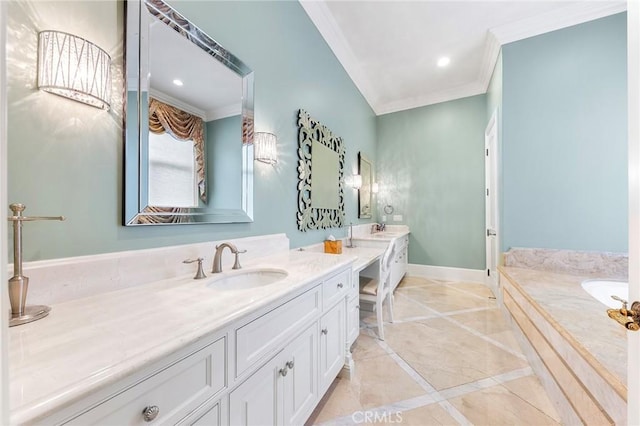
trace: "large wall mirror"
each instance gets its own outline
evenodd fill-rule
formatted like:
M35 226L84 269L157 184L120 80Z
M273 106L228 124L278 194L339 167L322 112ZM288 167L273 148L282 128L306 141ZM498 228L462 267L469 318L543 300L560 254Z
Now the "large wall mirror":
M162 0L129 0L126 4L127 15L126 44L127 104L126 110L125 141L124 225L132 225L251 222L253 218L253 73L245 64Z
M358 192L358 201L359 209L358 218L372 218L372 185L373 181L372 172L372 163L368 158L361 153L358 153L358 174L361 176L362 184Z

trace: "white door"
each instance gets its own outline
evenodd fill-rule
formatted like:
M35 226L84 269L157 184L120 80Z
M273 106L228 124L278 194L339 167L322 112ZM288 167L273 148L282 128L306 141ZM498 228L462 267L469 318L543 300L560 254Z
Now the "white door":
M499 255L498 230L498 208L497 167L498 163L497 152L498 126L496 109L493 114L489 122L485 131L485 181L486 185L485 194L485 214L486 262L486 274L485 281L490 287L496 296L498 293L498 277L497 268Z
M628 165L629 185L629 301L640 301L640 3L636 1L629 1L627 14L628 22L628 85L629 161ZM627 363L628 367L627 380L628 392L627 396L628 406L628 415L627 424L632 425L640 425L640 332L628 332L628 350Z

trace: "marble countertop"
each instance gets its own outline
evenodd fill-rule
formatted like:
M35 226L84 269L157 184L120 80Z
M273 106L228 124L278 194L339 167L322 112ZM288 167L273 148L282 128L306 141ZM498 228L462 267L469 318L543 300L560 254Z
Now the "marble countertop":
M355 257L355 260L352 265L353 272L359 272L382 257L383 254L386 248L382 245L361 247L362 246L350 247L346 247L346 242L343 241L341 254L328 254L328 255L346 259ZM320 253L324 253L324 247L322 243L303 247L301 251ZM385 240L379 240L382 242Z
M354 240L371 241L390 241L410 234L410 231L407 229L398 229L396 230L388 230L380 232L371 233L363 234L355 234L353 237Z
M608 317L606 306L589 295L581 286L582 280L597 278L608 278L601 275L575 275L512 267L500 267L501 271L513 282L520 286L553 320L573 338L573 345L580 351L585 351L592 355L595 360L618 380L619 384L626 387L627 367L627 342L626 329Z
M263 267L285 269L288 273L287 278L268 286L246 290L224 291L206 287L206 283L217 276L210 274L205 280L194 280L192 274L184 277L156 282L53 305L49 316L39 321L11 328L9 332L9 348L11 424L20 424L49 414L80 399L88 393L113 383L189 344L208 334L221 329L238 319L289 294L302 287L356 261L356 253L337 255L292 250L248 261L244 269Z

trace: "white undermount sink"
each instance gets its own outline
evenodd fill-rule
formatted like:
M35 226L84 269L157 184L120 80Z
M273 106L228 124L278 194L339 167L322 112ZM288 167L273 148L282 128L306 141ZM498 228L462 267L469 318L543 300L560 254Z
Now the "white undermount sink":
M206 286L212 289L225 291L250 289L270 285L285 279L288 275L287 271L281 269L269 268L255 268L253 269L244 269L227 272L222 272L211 277Z

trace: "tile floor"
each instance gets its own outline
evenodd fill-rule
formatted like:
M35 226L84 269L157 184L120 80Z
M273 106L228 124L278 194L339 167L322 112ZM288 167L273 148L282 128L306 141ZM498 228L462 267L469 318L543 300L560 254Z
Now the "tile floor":
M361 333L352 350L357 370L352 380L337 378L310 418L308 424L330 425L377 424L418 425L558 425L561 421L540 383L534 374L488 288L474 283L437 281L407 276L395 292L394 324L384 323L386 341L377 340L375 315L362 312L361 317Z

